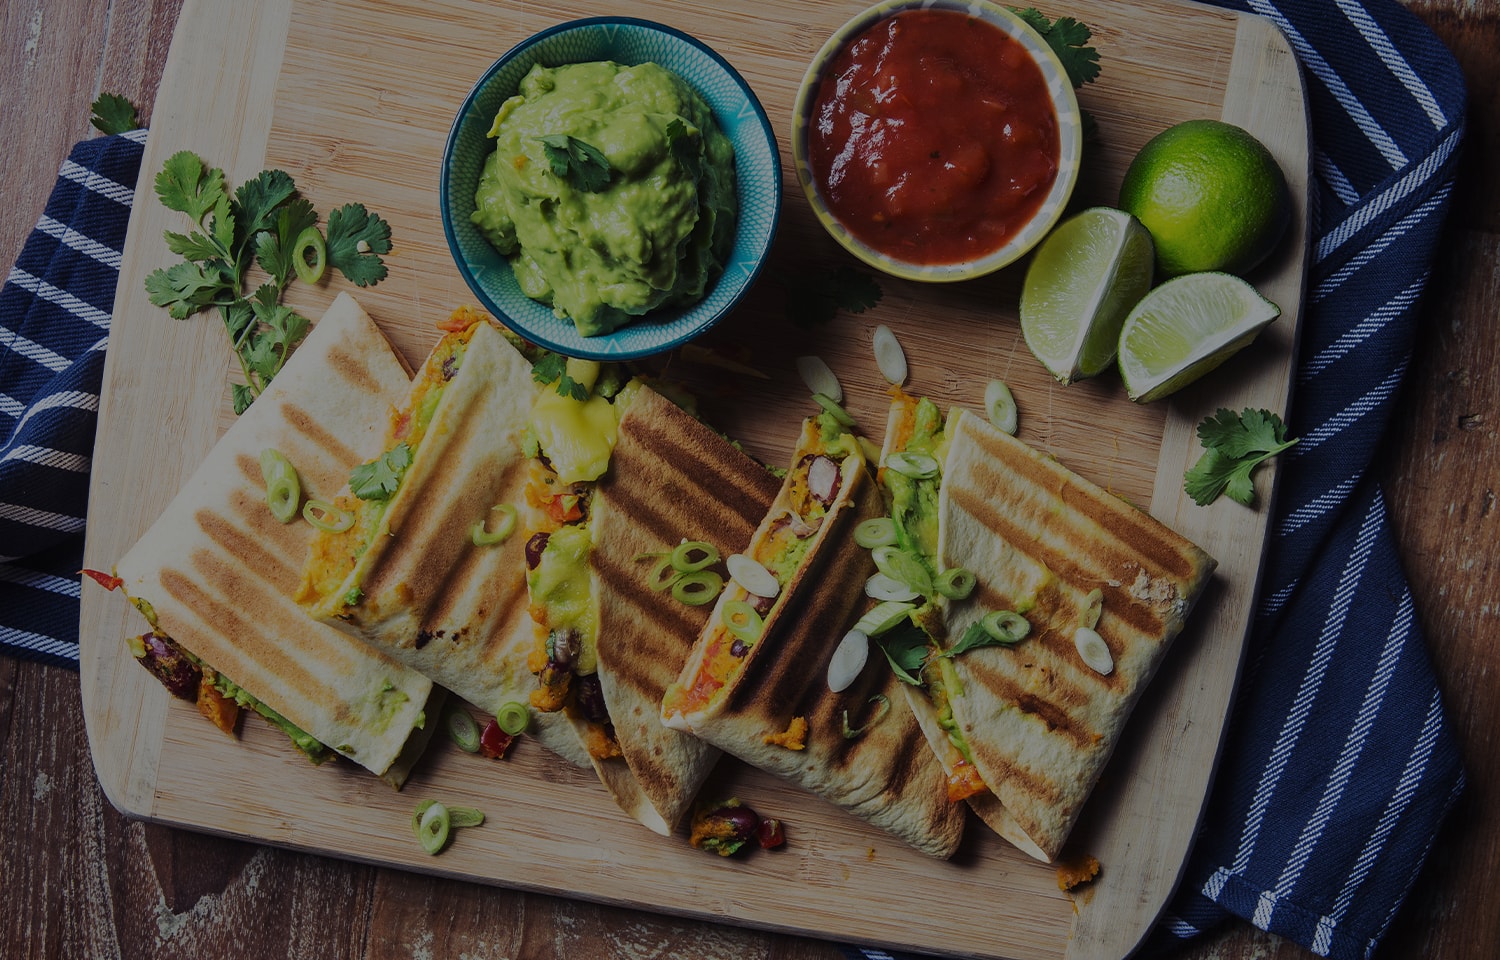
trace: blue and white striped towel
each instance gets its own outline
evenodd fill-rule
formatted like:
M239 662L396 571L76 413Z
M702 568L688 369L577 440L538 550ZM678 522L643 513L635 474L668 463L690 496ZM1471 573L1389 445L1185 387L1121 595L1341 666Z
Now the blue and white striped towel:
M1287 455L1252 649L1217 782L1184 881L1144 952L1161 953L1235 915L1333 958L1361 958L1372 953L1404 899L1449 807L1463 787L1463 775L1377 488L1367 475L1409 358L1423 288L1447 207L1464 126L1465 91L1454 59L1418 20L1391 0L1282 0L1276 3L1224 1L1274 19L1291 40L1308 80L1315 150L1314 255L1291 432L1302 439ZM76 661L79 546L102 351L141 135L86 141L65 165L54 197L0 295L0 583L0 650L65 664ZM850 956L886 956L850 949Z

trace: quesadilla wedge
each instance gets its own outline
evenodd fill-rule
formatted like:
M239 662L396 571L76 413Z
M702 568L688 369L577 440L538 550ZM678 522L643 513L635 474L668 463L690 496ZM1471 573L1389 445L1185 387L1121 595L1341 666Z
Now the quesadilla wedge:
M399 786L434 728L442 693L423 675L304 615L293 599L303 558L315 531L303 518L283 521L272 515L261 465L263 451L276 451L295 468L303 495L332 496L358 461L378 448L384 417L410 384L405 366L352 296L339 295L272 383L222 437L160 517L116 565L117 584L151 623L152 632L136 641L133 652L145 664L170 671L172 681L191 680L201 711L230 732L242 706L259 712L288 735L316 763L338 752Z
M1057 858L1124 727L1128 716L1217 565L1212 558L1145 512L1100 488L966 410L955 410L944 420L931 400L896 398L889 422L881 476L900 535L898 547L919 558L936 582L950 579L954 570L972 573L972 590L959 597L929 596L917 618L931 633L934 644L920 667L921 686L905 687L929 741L950 774L950 797L966 799L986 823L1032 857L1050 862Z
M722 593L685 666L662 698L662 722L689 732L755 766L794 782L935 857L951 857L962 837L964 809L947 801L943 768L927 746L895 678L874 653L848 686L835 693L829 685L829 662L844 637L870 606L862 588L874 569L869 554L852 539L855 525L884 511L858 440L828 414L808 419L776 499L743 552L769 575L770 582L744 583L739 572Z
M347 475L348 485L335 504L342 521L319 534L309 551L297 598L313 618L345 631L419 671L492 716L511 702L525 703L534 681L526 665L531 633L526 607L525 538L517 533L526 471L521 439L537 389L530 364L487 317L481 317L443 336L425 360L404 402L389 418L383 453ZM553 717L533 715L530 730L543 745L577 765L587 764L571 730Z

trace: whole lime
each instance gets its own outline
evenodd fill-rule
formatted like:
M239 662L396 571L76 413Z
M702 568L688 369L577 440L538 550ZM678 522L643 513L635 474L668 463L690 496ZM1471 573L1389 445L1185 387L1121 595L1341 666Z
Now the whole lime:
M1241 275L1260 263L1277 245L1290 223L1292 205L1284 174L1267 148L1241 127L1215 120L1191 120L1169 127L1146 143L1130 163L1120 187L1119 207L1137 217L1153 236L1159 275L1167 277L1198 271L1223 271Z

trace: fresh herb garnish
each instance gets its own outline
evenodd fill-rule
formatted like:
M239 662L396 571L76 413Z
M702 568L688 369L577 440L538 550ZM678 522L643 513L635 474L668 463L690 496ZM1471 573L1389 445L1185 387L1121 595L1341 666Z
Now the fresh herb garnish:
M1297 443L1297 439L1286 439L1286 426L1277 415L1265 410L1246 409L1239 414L1220 407L1215 415L1204 420L1196 429L1206 452L1185 475L1184 490L1199 506L1211 503L1222 493L1239 503L1249 506L1254 500L1252 473L1259 464Z
M552 134L537 138L544 146L545 153L552 170L558 176L567 179L578 189L585 192L601 192L607 185L612 172L608 159L596 147L567 134Z
M893 671L900 680L914 686L922 686L921 672L931 651L930 641L925 633L912 622L908 621L874 638L884 653Z
M831 320L840 309L853 313L861 313L877 304L882 296L882 289L873 277L846 264L841 264L833 270L820 272L788 291L787 316L798 326L807 327Z
M92 103L91 125L108 135L119 134L140 128L137 108L126 98L117 94L103 93Z
M587 400L589 395L588 389L567 374L567 358L561 354L545 352L533 363L532 376L534 381L544 385L556 384L557 394L570 397L581 402Z
M293 179L283 171L266 169L231 193L222 170L207 165L192 151L180 151L167 160L155 181L156 193L166 208L186 214L198 229L185 233L165 231L167 248L185 260L148 275L144 286L152 303L166 308L178 320L211 307L218 309L247 382L232 386L235 413L242 413L274 378L311 323L280 301L293 275L309 273L305 257L308 231L317 231L318 215L310 202L298 196ZM347 204L330 213L326 229L327 260L356 285L367 286L385 277L386 269L379 255L390 251L390 226L359 204ZM268 274L267 281L246 294L247 273L256 263Z
M1093 34L1089 27L1073 18L1064 16L1053 21L1035 8L1008 7L1009 9L1035 30L1048 44L1058 57L1075 89L1094 81L1100 73L1099 53L1087 44Z
M374 460L356 466L351 473L349 483L353 496L366 500L385 500L390 498L398 488L402 476L412 461L412 450L403 441Z
M665 137L670 150L679 164L689 175L692 180L698 181L701 169L701 154L698 138L692 135L681 119L674 117L668 124L665 130Z

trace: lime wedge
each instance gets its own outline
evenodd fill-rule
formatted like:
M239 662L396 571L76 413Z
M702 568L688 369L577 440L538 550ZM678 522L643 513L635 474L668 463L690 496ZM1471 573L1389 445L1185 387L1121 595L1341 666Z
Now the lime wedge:
M1020 302L1020 323L1027 345L1040 362L1063 384L1099 374L1115 359L1121 325L1131 308L1149 291L1152 279L1154 249L1151 235L1133 216L1117 209L1097 207L1085 210L1059 225L1040 244L1027 270Z
M1119 369L1128 394L1134 401L1147 402L1166 396L1206 374L1253 341L1260 331L1280 315L1280 307L1261 296L1250 283L1227 273L1203 272L1184 275L1163 283L1144 297L1131 311L1121 330L1119 344Z

